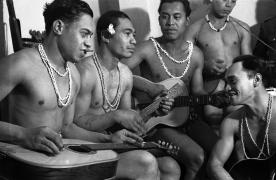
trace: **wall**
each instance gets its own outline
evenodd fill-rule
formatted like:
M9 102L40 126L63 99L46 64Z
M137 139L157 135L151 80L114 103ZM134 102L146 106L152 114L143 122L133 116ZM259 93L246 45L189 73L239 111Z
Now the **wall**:
M43 12L43 8L46 2L47 3L52 2L52 0L13 0L16 17L20 20L22 37L28 38L30 37L29 32L29 30L37 30L42 31L45 29L44 26L44 21L42 13ZM6 41L8 42L7 48L7 53L9 54L13 52L12 42L11 39L9 27L9 17L7 8L6 4L6 0L4 0L4 4L3 11L3 15L4 23L8 25L7 32L8 36ZM99 8L98 1L100 0L84 0L92 7L96 20L99 16Z
M142 40L146 39L150 36L160 36L161 34L160 28L158 22L158 14L157 9L161 0L117 0L115 3L114 0L86 0L93 9L95 16L94 21L98 19L100 13L99 2L101 3L101 7L108 7L104 9L112 9L114 5L116 10L118 2L120 9L126 12L132 19L137 32L137 38L138 42ZM231 15L249 24L253 32L258 33L259 28L258 24L268 17L276 14L276 13L272 11L276 9L276 0L239 0ZM43 31L44 25L42 13L43 6L46 2L50 2L53 0L14 0L15 11L17 16L21 21L22 33L22 37L29 37L29 30L32 29ZM191 19L192 22L204 16L208 11L208 0L190 0L192 10ZM8 14L5 0L2 0L4 5L3 15L4 23L8 23ZM10 32L7 31L8 37L7 41L8 43L8 53L13 52L11 41ZM4 29L2 25L0 31ZM35 7L30 9L29 7ZM9 31L9 28L6 29Z

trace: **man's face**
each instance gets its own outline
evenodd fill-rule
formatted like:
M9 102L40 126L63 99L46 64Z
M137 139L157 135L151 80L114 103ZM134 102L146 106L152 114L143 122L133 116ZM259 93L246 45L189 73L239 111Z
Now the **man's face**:
M135 36L135 30L132 23L129 19L125 18L119 18L119 24L115 29L115 33L110 39L109 44L108 42L108 47L112 53L115 57L120 59L123 58L127 58L131 57L134 52L136 43Z
M236 1L238 0L212 0L212 6L213 12L214 12L216 16L220 17L224 17L229 15L232 11L236 4Z
M164 38L168 40L174 40L178 39L179 36L183 34L185 30L186 20L187 20L186 15L183 4L180 2L173 2L171 3L164 3L161 8L160 11L159 22Z
M63 58L74 63L79 62L86 54L88 50L92 50L91 49L93 30L93 20L91 16L86 14L83 14L79 19L74 22L66 24L64 30L63 30L58 43L59 48L62 54Z
M241 61L236 63L232 64L228 70L227 70L225 78L227 83L227 85L226 89L231 95L231 103L234 105L245 104L250 97L252 97L254 93L253 79L255 79L249 77L247 72L243 69Z

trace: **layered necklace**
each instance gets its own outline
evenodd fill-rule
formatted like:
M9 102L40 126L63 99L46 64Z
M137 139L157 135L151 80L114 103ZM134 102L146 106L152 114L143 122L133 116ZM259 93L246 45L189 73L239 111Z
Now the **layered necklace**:
M259 159L263 154L263 157L267 158L270 156L269 139L268 137L269 127L272 115L272 108L273 100L273 96L269 94L267 110L266 115L266 126L264 138L261 148L258 145L254 139L251 133L245 113L244 114L243 118L241 122L241 140L243 149L246 159L247 159L251 158L247 155L244 142L244 134L243 130L244 128L244 124L245 124L251 141L253 142L254 146L258 149L259 153L257 157ZM265 144L267 148L267 154L265 154L264 150Z
M105 112L113 111L117 110L118 107L120 103L121 93L121 79L119 66L117 64L117 68L119 77L119 81L118 85L117 92L112 102L109 100L104 75L102 68L96 53L93 53L93 57L94 63L98 72L101 83L102 88L103 96L104 101L103 106L102 106Z
M214 27L209 18L209 17L208 13L205 17L205 18L211 29L217 32L223 31L226 27L228 22L229 22L230 19L229 14L227 17L225 21L225 23L221 28L217 29Z
M188 54L186 58L181 60L177 60L170 56L168 52L162 48L160 44L153 38L151 37L150 39L153 43L158 57L162 66L169 77L170 76L172 78L180 78L184 77L184 76L188 70L190 65L190 60L192 55L193 49L193 43L191 41L187 41L188 45ZM166 55L169 59L175 63L180 64L187 62L187 64L183 72L180 76L175 76L171 73L163 60L163 59L159 50L160 49L162 53Z
M69 105L71 96L72 94L72 81L71 72L68 64L66 61L66 69L64 73L60 73L50 62L47 56L42 44L38 44L38 50L41 57L42 61L46 67L48 72L50 76L51 81L53 85L55 93L57 97L58 106L62 108L63 107L65 107ZM69 83L69 88L67 93L65 97L63 99L61 96L57 83L54 73L61 77L65 77L68 73Z

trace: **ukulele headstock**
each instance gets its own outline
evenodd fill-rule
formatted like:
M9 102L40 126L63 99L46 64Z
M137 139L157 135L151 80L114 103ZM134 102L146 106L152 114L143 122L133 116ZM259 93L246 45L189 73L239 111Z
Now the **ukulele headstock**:
M175 145L172 143L167 142L163 140L158 140L157 143L159 147L159 148L164 149L167 153L171 155L175 155L175 156L177 155L179 150L180 150L180 147Z

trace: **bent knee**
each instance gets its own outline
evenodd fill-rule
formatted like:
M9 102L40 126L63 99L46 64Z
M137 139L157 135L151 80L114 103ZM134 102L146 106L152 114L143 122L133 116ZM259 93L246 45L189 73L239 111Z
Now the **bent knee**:
M180 177L181 173L181 169L178 163L177 162L177 161L170 157L166 156L167 157L162 157L157 159L158 161L159 168L161 172L161 174L172 175L170 176L176 177Z
M203 151L199 151L193 155L189 157L189 158L186 164L187 168L196 170L200 169L204 162L205 158L204 151L202 150Z

